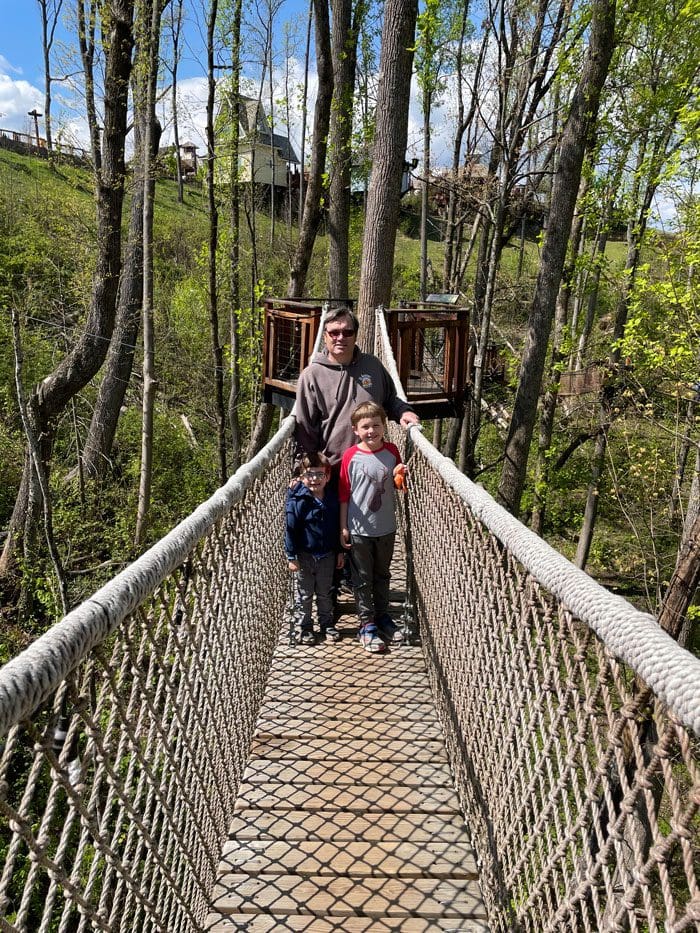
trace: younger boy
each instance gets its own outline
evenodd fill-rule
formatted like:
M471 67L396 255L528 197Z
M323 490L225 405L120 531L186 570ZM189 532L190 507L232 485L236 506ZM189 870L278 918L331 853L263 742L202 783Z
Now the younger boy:
M329 460L318 452L303 455L300 465L300 482L295 483L287 490L286 509L285 550L289 570L297 573L299 607L302 614L300 640L301 644L315 644L312 617L313 598L315 593L320 635L330 641L338 641L340 634L333 624L333 608L331 592L335 568L343 566L344 556L339 550L339 509L337 495L327 485L331 475Z
M381 405L371 401L360 404L352 413L351 421L356 443L342 455L339 485L341 542L346 549L352 548L352 573L360 625L358 635L361 644L368 652L382 652L393 635L394 625L388 613L390 585L390 566L393 554L396 527L394 492L394 476L403 471L400 454L396 446L384 440L387 417Z

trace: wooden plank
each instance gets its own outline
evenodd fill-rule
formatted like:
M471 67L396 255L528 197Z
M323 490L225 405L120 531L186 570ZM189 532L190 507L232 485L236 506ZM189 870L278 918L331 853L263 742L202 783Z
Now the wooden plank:
M438 764L431 762L413 762L406 764L391 762L361 762L357 763L339 762L335 759L321 759L317 761L300 761L296 759L283 759L275 760L260 758L249 761L242 779L247 783L268 782L293 782L295 786L301 787L311 783L334 785L386 783L391 780L409 786L424 786L437 785L452 786L452 779L449 767L446 763Z
M255 914L233 914L223 917L219 914L211 914L204 926L206 933L230 933L234 930L245 930L249 933L268 933L274 931L297 933L332 933L339 930L345 933L415 933L426 933L443 930L455 933L490 933L490 927L485 920L475 919L433 918L429 920L417 918L344 916L340 917L321 917L305 913L284 915L275 912Z
M251 913L273 911L280 914L295 913L302 907L306 913L346 917L358 914L369 917L417 917L427 919L472 917L486 920L478 883L472 879L394 878L355 878L340 876L261 875L254 877L243 874L226 875L226 885L216 882L211 905L222 913Z
M355 699L343 703L320 700L290 701L285 698L280 699L273 696L266 696L260 714L260 719L290 717L321 722L327 719L344 720L355 720L361 717L371 720L423 721L435 718L435 709L432 702L403 702L395 700L383 703L375 702L373 698L366 702Z
M268 741L254 739L251 746L251 756L274 759L296 757L312 760L329 757L349 761L381 760L410 761L447 761L444 745L439 741L414 742L408 736L404 741L392 740L385 742L356 739L340 741L308 740L298 739L282 740L272 739Z
M323 690L319 690L318 686L311 683L288 685L280 688L281 698L302 702L315 701L337 703L356 703L361 700L355 687L342 685L337 687L333 684L324 685ZM407 678L407 682L403 683L400 689L385 687L380 683L373 687L371 693L371 701L375 703L393 702L420 703L426 703L431 697L428 684L416 684L411 678ZM268 696L265 702L270 702Z
M473 851L467 843L429 843L420 845L394 841L369 842L359 841L336 843L320 840L283 841L255 840L250 842L230 841L225 844L222 856L221 881L225 885L227 873L322 875L342 874L357 877L385 876L406 877L442 877L477 878L477 869Z
M406 728L402 723L387 724L381 719L374 721L361 716L349 721L338 721L330 720L313 722L293 718L281 719L259 719L255 728L255 737L260 740L272 738L301 739L312 736L323 741L346 738L362 738L366 741L398 740L406 736ZM438 740L442 738L442 730L436 720L425 722L414 722L411 727L411 737L415 740Z
M300 646L296 655L285 660L284 665L271 671L268 681L269 687L292 680L298 680L316 683L319 677L327 678L335 675L349 682L355 674L363 677L395 679L406 673L419 675L421 679L425 677L424 661L422 655L407 658L404 649L395 649L377 653L371 653L364 650L361 645L353 640L343 648L342 642L328 645Z
M299 788L292 783L244 783L240 788L235 804L235 810L245 810L257 807L262 810L324 810L332 807L354 812L363 812L368 810L407 813L418 811L425 813L459 813L459 802L455 791L450 787L413 787L386 782L382 785L357 784L353 785L333 785L314 783Z
M401 700L409 682L413 691L417 686L411 682L415 679L410 672L402 671L388 674L375 670L364 671L359 670L343 673L332 671L307 673L303 676L288 672L268 681L267 686L268 691L275 691L292 698L297 696L297 691L312 690L320 699L328 689L338 689L353 692L348 695L357 703L365 696L370 697L378 687L384 695L387 691L394 691L395 699ZM423 692L423 702L428 698L426 685L421 688Z
M348 672L350 668L366 671L377 670L399 670L424 673L424 660L421 648L391 645L388 651L378 654L366 652L355 638L341 638L340 642L319 642L312 646L299 645L276 650L276 654L283 651L278 658L279 667L271 672L274 677L290 671L301 674L310 670L336 670ZM352 658L352 664L347 663Z
M236 811L230 826L230 836L239 839L322 839L336 841L360 839L371 841L380 840L389 841L394 840L421 843L427 843L432 841L455 842L466 840L464 822L462 815L442 814L401 814L381 812L351 813L332 809L316 811L270 811L262 813L256 807L247 811Z
M351 654L356 664L370 667L381 662L391 658L391 666L412 668L424 666L423 659L423 651L420 646L403 643L393 646L391 651L378 657L363 650L357 639L357 624L355 619L350 628L347 621L341 621L336 625L341 635L340 641L334 642L320 641L311 647L297 643L293 646L289 645L287 637L288 631L282 633L282 638L275 652L275 659L280 662L278 669L282 670L295 665L302 667L308 664L315 666L330 664L341 664L347 656Z

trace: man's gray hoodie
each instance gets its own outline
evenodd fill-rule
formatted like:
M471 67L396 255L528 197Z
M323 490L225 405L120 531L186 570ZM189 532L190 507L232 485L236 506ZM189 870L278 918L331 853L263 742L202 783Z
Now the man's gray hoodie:
M340 463L343 452L355 442L350 416L360 403L372 400L382 405L390 418L398 422L405 411L414 411L410 406L397 397L392 380L380 360L372 354L364 353L356 347L351 362L345 365L333 362L329 359L325 348L314 354L309 365L302 371L297 385L296 402L296 438L298 450L309 452L323 452L334 467Z

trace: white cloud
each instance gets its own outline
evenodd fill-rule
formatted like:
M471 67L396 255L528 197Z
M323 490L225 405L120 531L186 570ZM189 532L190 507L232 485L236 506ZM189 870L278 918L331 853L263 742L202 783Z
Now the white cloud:
M180 141L190 141L202 148L206 148L205 133L206 121L207 81L203 76L178 80L177 88L179 121L178 130ZM173 142L171 95L169 91L158 105L158 115L163 127L162 145L167 145Z
M14 77L10 72L18 72L0 55L0 127L21 132L33 132L33 122L27 112L36 108L41 112L43 108L43 91L35 87L25 80Z
M13 65L5 56L0 53L0 74L4 74L13 73L17 75L21 75L23 73L21 68Z

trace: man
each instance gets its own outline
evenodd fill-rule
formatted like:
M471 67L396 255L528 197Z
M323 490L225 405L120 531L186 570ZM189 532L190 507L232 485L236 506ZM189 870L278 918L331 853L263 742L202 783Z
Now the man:
M324 320L323 349L315 354L301 374L297 385L296 402L296 440L298 450L309 453L321 452L329 459L336 477L343 452L355 442L350 416L360 403L373 400L383 407L391 419L406 427L420 421L414 410L397 396L392 379L378 358L372 354L362 352L356 344L359 321L348 308L340 307L330 311Z

